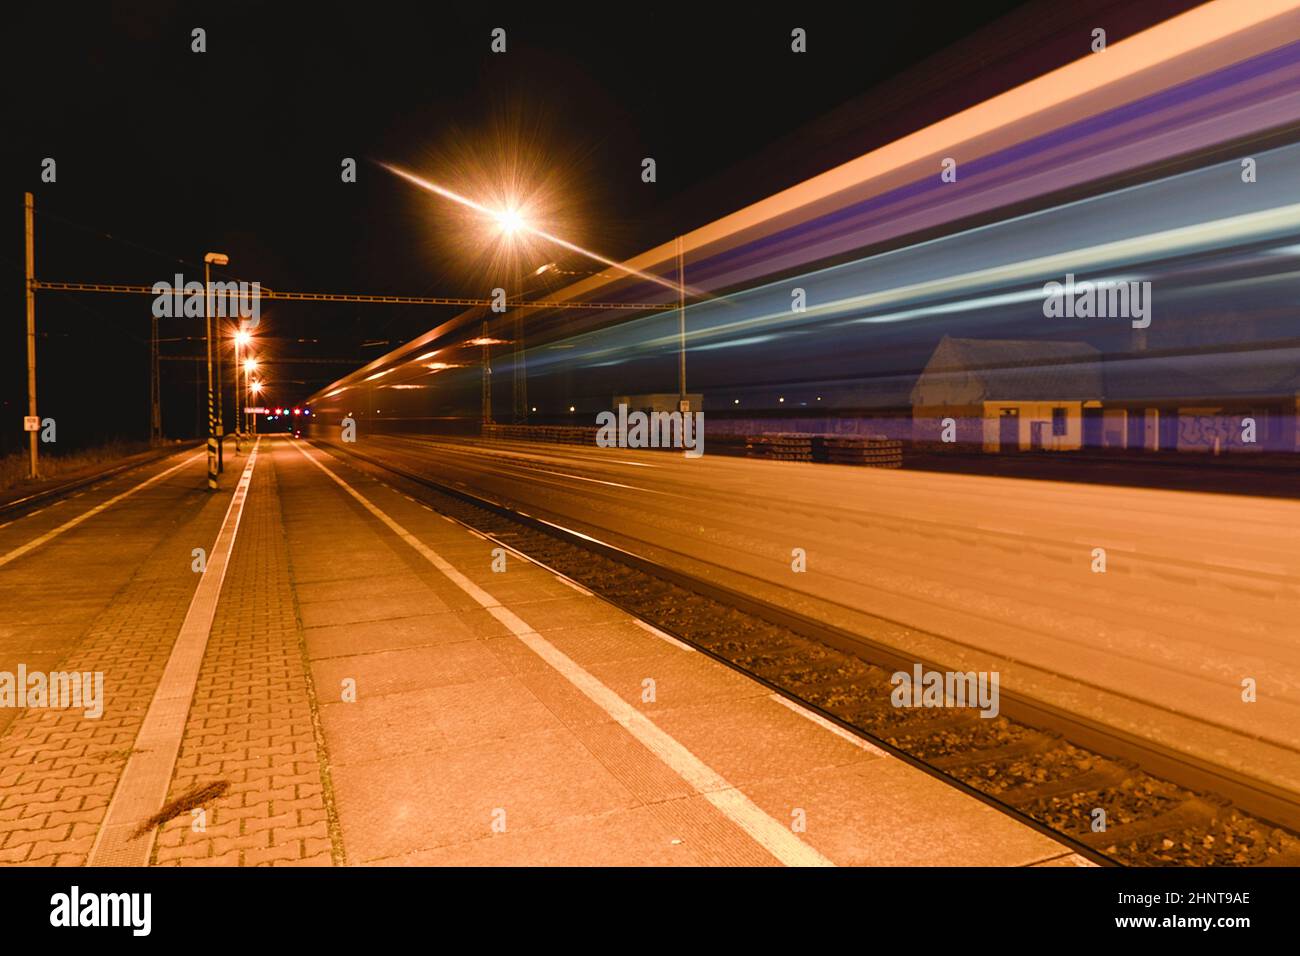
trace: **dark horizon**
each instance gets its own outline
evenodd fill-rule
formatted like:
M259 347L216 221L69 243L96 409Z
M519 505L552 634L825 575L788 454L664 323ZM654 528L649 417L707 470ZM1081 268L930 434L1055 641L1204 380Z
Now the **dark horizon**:
M180 271L196 279L209 248L231 254L230 276L289 291L484 296L492 264L453 241L466 224L444 201L418 193L374 165L381 160L454 180L476 164L490 171L523 154L523 176L555 181L565 236L618 260L779 190L1079 56L1076 25L1103 16L1113 41L1192 5L1172 0L1141 7L1095 0L1064 11L1052 3L960 5L940 17L916 8L875 15L868 35L840 29L830 20L803 17L812 53L792 57L788 24L768 17L690 19L690 30L669 15L646 14L642 29L627 32L596 16L574 24L549 18L507 17L507 55L491 53L489 18L382 7L359 20L336 7L262 9L252 3L190 13L171 3L65 18L58 10L26 11L13 35L26 41L4 65L10 117L2 153L8 181L20 185L7 207L0 290L21 309L22 188L35 193L38 279L151 285ZM148 323L146 297L41 292L37 304L40 406L68 424L63 449L148 434ZM267 310L263 354L276 363L277 398L292 403L456 313L457 309L278 303ZM201 328L188 323L162 330L162 377L165 432L181 438L202 427L198 382ZM21 324L6 334L1 411L11 419L24 405ZM536 285L545 292L594 267L563 250L543 255L563 270ZM205 24L207 53L191 53L190 27ZM21 433L0 428L0 455L21 445ZM358 182L341 183L342 158L358 160ZM642 157L656 158L657 182L640 182ZM57 182L41 183L43 158L57 161ZM545 156L546 175L526 164Z

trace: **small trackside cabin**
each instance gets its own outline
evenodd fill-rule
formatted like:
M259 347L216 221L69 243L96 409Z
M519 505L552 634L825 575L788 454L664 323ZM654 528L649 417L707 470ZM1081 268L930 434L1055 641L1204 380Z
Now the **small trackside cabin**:
M912 390L914 444L924 448L996 453L1090 449L1152 453L1294 453L1300 450L1300 348L1278 348L1142 351L1103 358L1093 346L1078 342L961 339L945 336L938 344Z
M912 390L914 444L928 447L1005 452L1036 449L1058 451L1080 449L1088 438L1105 444L1107 431L1123 432L1123 411L1118 413L1117 425L1110 429L1102 406L1103 384L1100 352L1085 343L1024 340L975 340L945 336L939 343Z

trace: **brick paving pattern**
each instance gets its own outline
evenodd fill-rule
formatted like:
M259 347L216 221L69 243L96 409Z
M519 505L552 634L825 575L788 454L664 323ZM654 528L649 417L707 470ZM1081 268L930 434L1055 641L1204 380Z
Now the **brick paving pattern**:
M169 802L206 785L225 783L228 789L202 806L202 818L189 808L161 826L155 849L155 865L293 865L328 866L343 862L340 841L333 840L313 717L313 703L289 570L289 558L280 511L275 453L263 442L203 665L168 797Z
M156 489L101 515L7 568L6 586L16 574L42 580L39 608L52 625L97 602L103 606L55 659L7 649L3 666L12 672L20 659L32 669L104 672L104 713L99 719L86 718L82 709L26 709L15 712L0 738L0 864L43 866L84 865L196 587L189 549L214 539L228 500L196 495L199 467L183 470ZM21 632L29 648L42 646L41 624L32 619ZM116 577L95 567L107 562L119 565ZM106 580L115 584L125 578L115 591L100 593Z

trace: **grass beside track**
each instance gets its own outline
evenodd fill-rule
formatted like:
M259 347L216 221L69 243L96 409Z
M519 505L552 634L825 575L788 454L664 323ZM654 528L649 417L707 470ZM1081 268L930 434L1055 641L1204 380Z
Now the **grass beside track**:
M152 447L148 441L132 441L114 440L93 448L66 454L52 454L42 447L39 461L40 477L35 483L28 476L29 460L27 451L11 454L0 458L0 493L21 489L26 485L36 486L39 482L58 477L66 477L98 467L113 465L121 460L148 450Z

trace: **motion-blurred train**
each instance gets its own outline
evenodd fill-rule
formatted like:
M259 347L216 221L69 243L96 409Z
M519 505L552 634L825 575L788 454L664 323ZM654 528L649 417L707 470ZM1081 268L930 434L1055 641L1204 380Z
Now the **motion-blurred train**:
M682 237L682 272L671 241L625 264L657 282L614 268L547 298L665 303L662 312L524 309L521 318L472 309L311 396L312 430L333 436L345 416L366 432L476 433L486 413L495 421L584 426L628 393L699 396L711 435L798 432L886 436L923 448L984 454L1031 451L1289 456L1300 451L1300 35L1300 15L1241 5L1231 23L1207 7L1148 30ZM1089 283L1149 290L1146 301L1104 316L1050 307L1053 290ZM686 293L684 340L673 285Z

